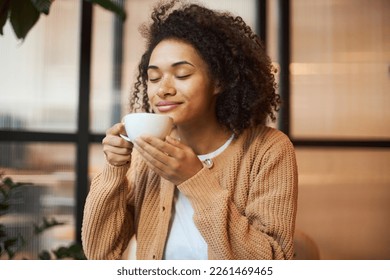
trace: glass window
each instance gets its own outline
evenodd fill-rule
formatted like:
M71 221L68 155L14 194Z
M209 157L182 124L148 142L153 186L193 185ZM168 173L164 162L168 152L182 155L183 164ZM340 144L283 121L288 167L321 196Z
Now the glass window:
M25 130L52 132L76 132L78 91L78 71L80 16L80 1L57 1L52 5L49 16L41 16L39 20L29 33L23 42L17 41L8 21L5 27L0 46L0 60L2 64L0 71L0 129Z
M74 168L76 149L75 144L28 143L0 142L0 171L3 177L10 177L13 181L27 183L16 189L12 194L10 202L11 206L10 211L0 217L0 223L4 224L9 235L14 237L20 234L25 238L26 244L17 255L16 258L38 259L38 254L45 250L49 251L57 249L61 246L69 246L75 239L75 221L74 217L75 197L75 172ZM55 220L65 224L51 228L40 234L34 234L34 224L42 227L44 217L49 221Z
M89 153L90 151L89 158L89 173L90 179L93 179L97 174L101 172L103 168L106 161L105 162L105 157L102 144L98 143L99 144L92 144L91 143Z
M390 163L390 151L379 149L345 149L297 148L297 158L299 169L299 188L298 209L296 227L310 235L319 246L322 259L389 259L390 235L390 221L388 217L390 212L390 174L388 170Z
M390 117L387 106L390 102L387 64L390 58L388 48L390 42L388 10L390 2L385 0L372 1L360 0L331 0L315 1L291 0L291 62L290 66L291 96L291 139L346 140L361 140L390 139ZM389 259L390 224L388 220L390 192L390 179L388 171L390 155L389 149L297 147L297 154L299 173L299 197L296 228L311 236L318 245L321 259ZM267 1L267 51L278 68L278 1Z
M115 38L115 15L99 6L93 6L93 25L91 71L91 131L95 133L104 133L108 127L120 120L114 110L121 110L120 101L121 94L126 94L126 92L121 93L121 88L114 84L115 79L120 79L120 73L115 71L116 66L122 68L122 64L115 65L115 56L120 55L120 50L118 45L121 45L120 38Z
M390 54L388 50L390 43L390 20L388 13L390 6L390 2L386 0L371 1L363 0L343 0L317 1L293 0L291 4L292 59L291 68L292 134L294 138L359 139L385 139L390 137L390 113L388 109L390 102L389 66Z

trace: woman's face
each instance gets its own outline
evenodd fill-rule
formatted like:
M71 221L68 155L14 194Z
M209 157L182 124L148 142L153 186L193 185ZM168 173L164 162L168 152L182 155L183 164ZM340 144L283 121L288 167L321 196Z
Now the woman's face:
M207 65L194 48L189 44L182 41L171 39L167 39L162 41L156 46L151 55L147 72L148 76L147 87L148 97L153 110L156 113L168 115L172 117L176 125L197 125L210 122L210 118L215 118L215 102L218 89L210 77Z

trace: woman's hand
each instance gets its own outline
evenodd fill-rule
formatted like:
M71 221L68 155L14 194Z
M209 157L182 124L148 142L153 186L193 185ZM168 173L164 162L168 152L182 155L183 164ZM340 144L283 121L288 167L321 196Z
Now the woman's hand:
M107 160L111 165L118 166L124 165L130 162L131 158L131 153L133 148L133 144L121 138L119 134L126 134L123 123L117 123L106 131L106 136L102 142L103 146L103 150L105 154Z
M155 172L176 185L178 185L192 177L202 169L203 165L191 148L183 144L179 141L170 136L166 136L166 141L163 141L155 137L144 136L146 137L141 137L135 140L134 146L139 152L145 160L147 165Z

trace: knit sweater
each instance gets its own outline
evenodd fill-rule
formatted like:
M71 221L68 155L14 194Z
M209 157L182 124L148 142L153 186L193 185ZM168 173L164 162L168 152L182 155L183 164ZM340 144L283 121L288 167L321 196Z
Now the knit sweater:
M294 149L289 139L278 130L264 126L254 128L248 129L230 144L224 152L213 159L214 165L210 168L204 167L194 176L177 186L161 177L149 169L135 149L133 150L131 164L118 167L113 166L107 163L101 173L93 179L85 205L82 232L83 249L88 259L120 259L134 233L137 240L137 259L162 259L164 251L164 247L168 236L175 188L188 197L194 209L193 221L208 245L208 259L291 259L293 255L293 239L297 206L297 169Z

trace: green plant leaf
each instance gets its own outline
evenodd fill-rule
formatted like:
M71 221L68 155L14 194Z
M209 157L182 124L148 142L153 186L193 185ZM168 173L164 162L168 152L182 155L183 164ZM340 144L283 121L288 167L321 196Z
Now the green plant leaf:
M16 252L20 250L24 245L25 247L26 242L22 235L20 234L17 235L19 236L6 239L3 243L4 249L7 252L9 259L12 259L15 255Z
M8 192L6 192L5 187L4 188L2 184L0 187L0 191L2 195L3 200L5 200L7 196Z
M64 222L60 222L53 218L49 221L48 219L44 217L43 220L43 224L41 225L33 224L35 234L39 234L52 227L67 224Z
M73 244L72 244L69 246L68 247L62 246L55 250L53 250L53 252L57 259L61 260L64 259L84 260L86 260L86 258L82 248L81 244L77 243Z
M16 253L12 250L10 249L6 250L5 251L7 252L8 256L9 259L13 259Z
M9 209L9 204L7 203L1 203L0 206L0 212L5 211Z
M39 19L40 15L39 11L35 7L30 0L12 0L10 7L10 21L14 31L18 39L25 39L27 34Z
M109 0L84 0L87 1L97 4L106 9L113 12L119 16L122 21L125 21L126 17L126 13L122 7L114 2Z
M0 34L3 35L3 28L8 18L9 13L9 9L10 3L11 0L0 0Z
M0 225L0 240L7 236L6 232L5 231L5 226L1 224Z
M7 177L3 179L3 184L7 186L11 189L15 187L16 187L16 185L11 178Z
M23 182L14 182L11 178L7 177L3 179L2 178L2 183L3 183L2 189L6 189L3 186L7 186L8 188L8 190L12 190L12 189L20 187L26 185L31 185L31 183Z
M86 260L86 256L85 255L81 244L77 243L73 244L69 247L69 254L72 259L79 260Z
M19 238L11 238L7 240L5 240L4 244L5 248L8 248L15 245L17 243L18 239Z
M51 256L49 252L45 250L41 252L38 257L39 257L40 260L51 260Z
M53 0L30 0L38 11L47 15L49 14L50 8Z
M13 258L15 254L15 250L12 248L15 247L17 245L18 239L19 238L11 238L4 241L4 248L7 253L9 257L9 259L11 259Z
M53 252L55 255L57 259L63 259L68 257L69 256L68 251L66 247L59 247L58 249L53 251Z

